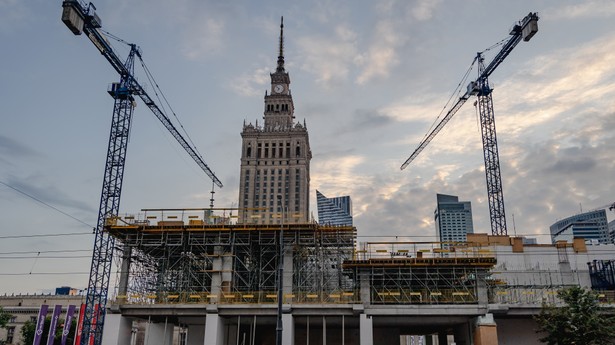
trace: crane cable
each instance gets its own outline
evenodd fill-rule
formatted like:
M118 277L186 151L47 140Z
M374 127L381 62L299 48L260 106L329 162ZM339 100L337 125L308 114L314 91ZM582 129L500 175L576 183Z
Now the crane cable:
M423 138L425 140L439 120L442 115L448 108L455 96L460 99L462 91L462 86L466 84L468 78L476 63L477 58L475 57L469 67L466 71L461 80L458 84L438 115L427 131ZM480 53L484 53L504 44L509 38L507 37L487 48Z
M187 139L190 144L192 148L199 156L203 161L202 154L198 150L196 146L180 120L168 100L149 69L142 58L141 54L138 54L137 56L144 71L148 82L152 87L154 94L160 105L161 110L166 116L166 113L170 112L176 120L183 133ZM129 46L132 44L116 36L105 30L99 29L104 35L112 39ZM165 103L168 106L165 108ZM167 107L169 109L167 112Z
M154 88L154 92L161 103L166 103L170 111L173 115L192 147L198 155L202 157L201 153L198 150L196 146L175 112L168 101L164 93L156 81L153 75L148 68L140 55L139 60L146 74L148 80L150 84ZM158 94L159 90L162 100Z
M465 85L468 78L470 74L473 69L476 62L476 57L467 70L449 98L434 121L426 132L422 140L423 142L432 131L434 127L438 122L443 113L447 110L452 101L455 97L459 98L462 90L462 85Z

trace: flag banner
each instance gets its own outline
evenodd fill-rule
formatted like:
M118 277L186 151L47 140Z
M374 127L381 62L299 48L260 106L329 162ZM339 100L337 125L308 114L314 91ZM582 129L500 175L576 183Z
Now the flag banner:
M60 316L62 308L62 305L55 305L51 320L48 336L47 345L53 345L55 338L55 334L58 322L58 320Z
M48 311L48 305L41 305L37 319L37 323L36 325L34 338L33 345L39 345L41 340L44 328L45 319Z
M80 345L81 341L82 334L83 328L83 322L85 311L86 306L85 304L81 304L77 323L77 328L75 336L74 345Z
M66 344L66 340L70 331L71 326L75 309L75 305L69 305L66 314L63 330L62 332L61 345L65 345Z

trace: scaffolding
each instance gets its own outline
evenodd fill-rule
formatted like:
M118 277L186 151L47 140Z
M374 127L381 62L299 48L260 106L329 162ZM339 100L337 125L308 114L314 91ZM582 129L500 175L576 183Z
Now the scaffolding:
M361 249L357 253L357 257L344 263L344 267L353 273L351 275L358 286L362 284L369 286L369 296L371 304L474 304L479 302L479 286L487 286L490 269L495 265L496 260L492 253L476 248L467 247L457 243L448 243L444 248L440 242L367 242L361 244Z
M123 245L124 250L117 274L115 293L117 302L142 304L173 303L276 303L278 279L285 279L278 276L279 252L279 241L284 241L285 260L292 268L288 279L290 286L284 295L285 303L349 303L358 300L352 280L343 271L342 264L345 260L352 259L355 250L356 228L349 226L322 226L315 223L258 225L254 224L236 224L232 209L158 209L154 210L144 210L139 214L107 219L105 230Z

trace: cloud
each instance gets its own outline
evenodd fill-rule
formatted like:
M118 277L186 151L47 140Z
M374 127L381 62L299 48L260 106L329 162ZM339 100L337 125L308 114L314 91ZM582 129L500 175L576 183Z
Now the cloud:
M549 18L551 20L573 19L582 18L609 17L615 15L615 3L609 0L599 0L595 1L584 1L580 3L552 9Z
M32 149L11 138L4 136L0 134L0 154L2 159L2 156L6 156L10 158L14 158L26 156L31 156L38 155L38 153Z
M418 0L415 5L410 8L410 14L416 19L420 21L424 21L428 20L432 18L434 12L442 1L440 0Z
M358 56L357 47L356 34L346 26L338 25L334 30L333 35L327 37L323 36L305 36L298 39L297 44L300 53L304 58L300 69L316 75L316 82L323 85L328 85L345 81L350 73L351 68Z
M235 78L229 83L228 87L229 87L238 94L244 96L249 96L247 97L262 95L264 92L265 87L270 81L270 67L263 67L255 69L251 74L239 76Z
M367 53L358 58L358 63L363 68L356 80L357 84L363 85L375 78L384 78L388 76L390 72L399 62L397 55L396 48L403 44L405 40L397 31L393 24L394 23L384 20L377 24L372 45L368 49Z
M30 21L28 20L32 15L27 7L27 3L23 1L17 0L0 0L0 33L10 33L14 31L16 27L21 27Z
M32 180L38 180L40 177L34 177L18 178L13 176L9 176L6 181L8 185L45 203L58 208L65 207L87 212L89 215L98 211L82 201L73 198L67 195L64 191L59 189L53 185L42 186L36 182L32 182Z
M196 60L204 56L212 55L220 53L223 48L223 34L225 30L226 24L222 18L201 18L198 20L192 20L188 21L187 30L190 34L183 37L181 47L182 54L189 60Z

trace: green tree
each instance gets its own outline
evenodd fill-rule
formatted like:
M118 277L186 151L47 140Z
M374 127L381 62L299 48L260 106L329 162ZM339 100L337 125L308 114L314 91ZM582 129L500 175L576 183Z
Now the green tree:
M615 344L615 318L604 315L600 310L596 293L580 287L573 287L558 291L559 298L564 302L564 306L544 305L540 314L534 317L539 326L537 332L547 334L539 340L550 345L598 345Z
M36 325L36 323L32 321L28 320L29 321L26 321L21 329L21 339L23 344L33 344L34 337Z
M6 327L12 316L11 314L7 312L0 306L0 328L6 328ZM0 345L3 345L5 342L5 340L0 340Z
M7 312L0 306L0 328L5 328L12 316L11 314Z

